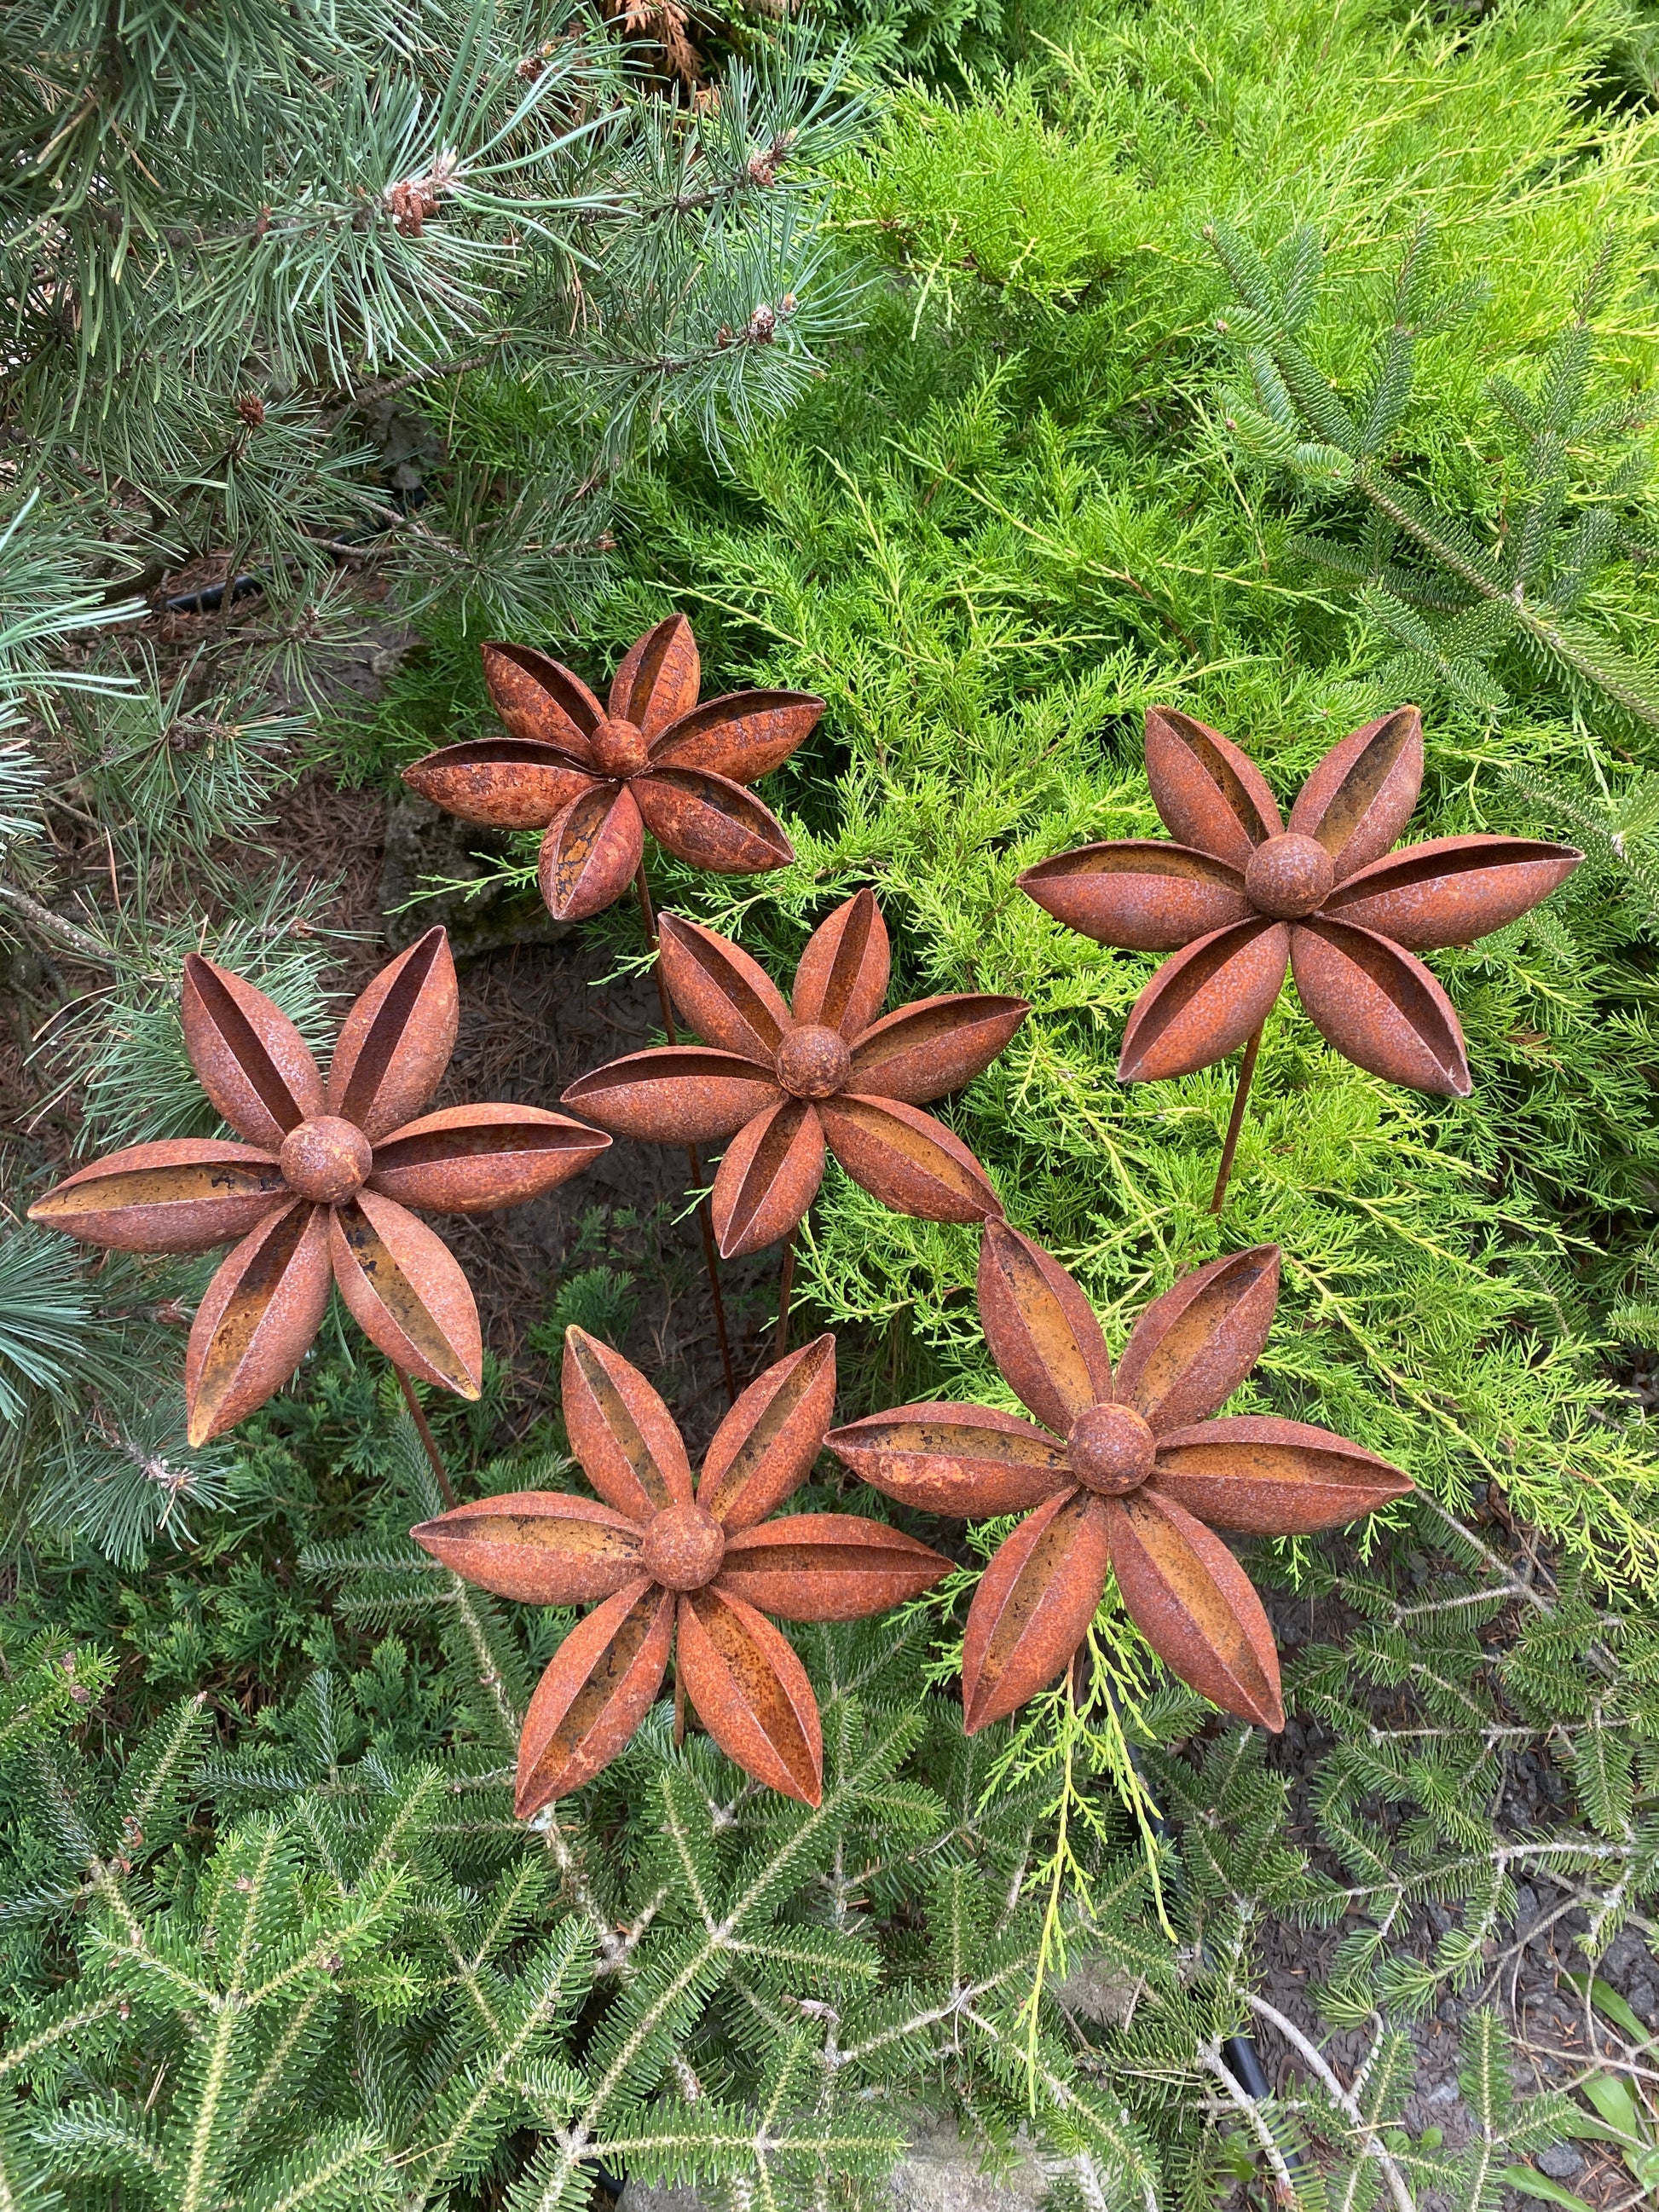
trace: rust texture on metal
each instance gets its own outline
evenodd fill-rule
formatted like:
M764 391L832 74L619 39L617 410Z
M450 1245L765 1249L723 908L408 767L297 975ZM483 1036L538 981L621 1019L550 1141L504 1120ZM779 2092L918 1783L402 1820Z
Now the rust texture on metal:
M186 1050L213 1106L246 1143L178 1139L128 1147L72 1174L30 1208L31 1218L93 1244L149 1253L191 1253L234 1240L197 1311L187 1346L185 1379L189 1442L199 1445L239 1423L290 1378L321 1324L331 1281L367 1334L400 1370L471 1398L480 1392L482 1350L477 1310L464 1273L443 1242L408 1208L474 1213L524 1201L570 1178L610 1145L609 1136L562 1115L528 1106L487 1103L418 1115L449 1062L459 1012L454 969L445 932L434 928L379 974L352 1007L342 1027L326 1084L296 1027L255 987L194 954L185 963L182 1012Z
M1124 1081L1185 1075L1226 1056L1257 1031L1291 973L1306 1014L1337 1052L1386 1080L1443 1096L1468 1097L1472 1086L1462 1031L1449 998L1417 953L1469 944L1530 911L1567 878L1583 856L1571 847L1494 835L1446 837L1394 852L1419 797L1425 758L1419 713L1407 705L1349 734L1314 768L1285 823L1264 777L1248 757L1219 733L1173 708L1149 709L1146 726L1146 770L1158 812L1176 842L1133 839L1090 845L1042 862L1019 877L1022 889L1049 914L1097 941L1127 949L1174 952L1142 990L1126 1026L1118 1073Z
M1006 1046L1030 1009L1022 999L980 993L933 997L881 1016L890 971L887 930L867 888L832 912L804 947L790 1002L754 960L732 940L670 913L659 917L661 972L678 1012L706 1045L658 1048L627 1055L578 1079L562 1100L615 1134L665 1143L729 1139L712 1189L712 1211L720 1255L729 1260L787 1237L804 1218L823 1174L827 1149L858 1183L893 1210L927 1219L968 1222L1001 1213L1001 1205L985 1170L958 1137L920 1107L980 1074Z
M690 623L678 614L658 624L635 644L616 672L605 707L571 671L532 647L491 642L482 648L486 683L505 734L449 746L428 755L404 772L412 790L462 819L498 828L544 830L538 877L547 908L558 920L580 920L606 908L627 890L641 865L646 830L668 851L694 866L720 873L765 872L788 865L794 851L777 819L745 787L784 762L811 732L824 708L822 699L787 690L747 690L698 703L701 661Z
M896 1499L924 1510L975 1518L1025 1514L988 1563L969 1613L963 1656L964 1718L970 1733L1003 1718L1063 1674L1089 1631L1110 1571L1130 1617L1170 1668L1217 1705L1273 1729L1284 1726L1279 1668L1270 1627L1255 1588L1214 1528L1271 1536L1311 1532L1352 1521L1413 1487L1395 1468L1336 1434L1279 1417L1211 1418L1252 1370L1267 1339L1279 1294L1279 1250L1270 1244L1230 1255L1182 1276L1140 1316L1114 1373L1102 1328L1079 1286L1052 1255L1001 1220L987 1223L977 1281L985 1339L1002 1374L1041 1426L1000 1410L959 1403L905 1405L830 1432L826 1443L858 1476Z
M878 1522L837 1513L769 1517L810 1474L832 1414L836 1380L834 1336L823 1335L767 1370L743 1392L716 1431L695 1486L680 1432L660 1397L636 1367L575 1327L566 1331L562 1403L571 1447L599 1501L562 1492L514 1492L460 1505L410 1532L435 1559L481 1588L522 1602L556 1606L596 1603L557 1650L536 1690L522 1730L515 1808L521 1818L582 1786L622 1751L650 1708L674 1654L678 1682L714 1741L740 1766L771 1789L812 1805L822 1797L822 1737L816 1701L800 1659L766 1615L797 1621L843 1620L876 1613L921 1593L948 1571L950 1562L917 1540Z

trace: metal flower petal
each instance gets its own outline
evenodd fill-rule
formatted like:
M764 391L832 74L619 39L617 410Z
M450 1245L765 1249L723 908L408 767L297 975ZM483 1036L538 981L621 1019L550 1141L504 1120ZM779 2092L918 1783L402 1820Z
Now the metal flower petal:
M500 1494L460 1505L410 1530L412 1539L443 1565L479 1587L516 1601L562 1607L606 1598L641 1575L641 1529L637 1524L607 1505L564 1493L532 1492Z
M985 1570L969 1610L963 1644L963 1681L965 1730L970 1735L1010 1714L1062 1674L1086 1633L1103 1595L1109 1563L1105 1501L1072 1491L1037 1508L1006 1538Z
M430 753L402 771L402 781L420 797L465 821L507 830L541 828L594 784L593 774L544 740L501 736L452 745Z
M1249 1577L1224 1543L1175 1500L1149 1488L1125 1498L1098 1500L1109 1528L1111 1562L1126 1608L1153 1650L1184 1680L1213 1704L1276 1732L1285 1726L1279 1666L1270 1626Z
M85 1242L111 1249L151 1253L192 1253L243 1237L268 1215L287 1205L289 1197L275 1154L221 1139L166 1139L123 1149L70 1175L28 1208L28 1218Z
M950 1571L951 1562L920 1541L882 1522L842 1514L786 1516L736 1534L729 1540L715 1589L783 1620L805 1622L854 1620L905 1602L929 1589Z
M831 1417L836 1385L835 1338L826 1333L769 1367L744 1390L721 1421L708 1448L696 1487L696 1503L732 1532L748 1528L761 1521L805 1480L817 1455Z
M1411 954L1379 934L1321 916L1292 931L1291 967L1304 1011L1329 1043L1352 1062L1389 1081L1441 1096L1467 1097L1474 1088L1461 1026L1449 997L1430 971Z
M659 919L659 956L671 998L688 1024L710 1046L770 1066L784 1032L793 1025L789 1006L766 973L735 941L666 911Z
M718 697L687 711L658 738L652 749L653 766L706 770L739 784L750 784L786 761L809 735L823 711L823 701L812 696L776 690L750 690Z
M731 1259L767 1248L793 1230L803 1218L823 1179L826 1133L818 1110L809 1102L787 1097L781 1103L748 1123L732 1139L722 1158L709 1196L713 1226L721 1258Z
M1064 1448L1049 1434L1010 1413L968 1404L945 1402L902 1406L830 1431L823 1443L861 1480L913 1509L960 1517L983 1518L1025 1510L1062 1490L1074 1488Z
M1024 872L1016 881L1031 899L1058 921L1098 942L1133 951L1176 950L1204 935L1249 917L1252 911L1239 867L1194 848L1150 839L1097 843L1060 854Z
M999 1367L1024 1403L1059 1436L1066 1436L1077 1415L1114 1395L1111 1363L1100 1323L1086 1297L1066 1270L1032 1240L1005 1222L991 1220L982 1237L977 1280L978 1305L986 1339Z
M842 1094L819 1102L817 1109L830 1151L851 1177L890 1208L922 1219L965 1222L1001 1214L1001 1203L984 1169L961 1139L939 1121L899 1100Z
M708 770L655 762L630 784L646 824L660 844L681 860L717 873L767 872L787 866L795 858L793 845L772 811L738 782Z
M348 1309L371 1340L398 1367L471 1400L478 1397L482 1384L482 1340L477 1309L465 1274L441 1238L400 1205L364 1188L350 1201L330 1210L330 1250L337 1283Z
M1244 752L1218 732L1176 709L1153 707L1146 712L1145 758L1152 797L1160 817L1178 843L1195 848L1243 870L1253 849L1281 830L1281 819L1275 799L1261 772Z
M1468 944L1514 921L1537 906L1574 872L1583 857L1576 849L1541 841L1482 836L1468 836L1431 841L1379 859L1338 885L1324 903L1323 916L1365 928L1413 951Z
M822 1726L805 1667L781 1632L743 1598L724 1592L718 1583L679 1599L677 1645L678 1666L688 1696L708 1733L728 1757L772 1789L811 1806L822 1800Z
M1262 1023L1282 988L1290 957L1290 932L1284 922L1255 916L1199 939L1164 963L1139 995L1125 1027L1118 1073L1121 1081L1166 1080L1209 1065L1243 1043Z
M661 1685L674 1635L674 1597L641 1577L629 1583L577 1624L562 1643L543 1675L526 1713L520 1745L515 1802L516 1816L526 1820L552 1800L569 1794L593 1778L626 1745L647 1712Z
M538 880L544 902L556 921L584 920L614 902L630 885L643 858L643 827L640 810L630 787L605 782L595 784L572 800L549 823L538 855Z
M614 675L609 692L608 712L611 718L632 722L649 739L655 739L695 706L701 684L700 654L690 624L684 615L677 613L659 623L632 646Z
M1008 1043L1030 1009L1022 999L994 994L943 994L908 1005L883 1018L862 1033L853 1048L848 1087L856 1093L921 1104L963 1086L990 1065Z
M441 1110L395 1129L374 1146L369 1188L405 1205L441 1212L478 1212L526 1201L561 1184L586 1166L612 1142L609 1135L565 1115L534 1107L498 1103L483 1103Z
M658 1393L633 1364L590 1334L574 1326L566 1330L562 1384L564 1416L571 1449L592 1485L610 1505L643 1523L665 1506L690 1504L694 1498L690 1468L680 1432Z
M1423 775L1424 754L1420 713L1408 704L1353 732L1325 756L1310 775L1291 811L1289 831L1315 839L1330 854L1339 882L1390 849L1403 831L1418 800Z
M313 1339L325 1311L330 1282L328 1213L298 1200L257 1225L223 1260L196 1313L186 1348L185 1381L188 1441L193 1449L219 1436L261 1405L291 1376Z
M1255 1368L1271 1332L1279 1288L1279 1251L1268 1243L1226 1255L1182 1277L1147 1308L1138 1321L1119 1363L1116 1395L1142 1415L1155 1433L1181 1429L1215 1412Z
M497 714L514 737L543 741L568 756L577 764L592 769L597 765L590 740L603 714L599 702L578 677L548 655L530 647L491 641L481 648L486 685Z
M562 1103L574 1107L613 1134L655 1141L696 1142L729 1135L757 1116L783 1103L786 1096L769 1068L732 1054L677 1045L627 1054L578 1079L563 1091Z
M1384 1461L1341 1437L1311 1425L1273 1417L1242 1416L1200 1422L1159 1437L1152 1489L1176 1501L1208 1526L1272 1536L1311 1533L1356 1519L1413 1489L1411 1480Z
M813 933L801 955L793 984L793 1011L797 1024L832 1028L850 1043L857 1040L878 1017L888 991L891 954L885 925L872 893L866 886L833 911Z
M276 1150L290 1130L322 1110L324 1087L314 1058L295 1024L258 988L194 953L184 963L181 1012L185 1046L193 1068L214 1107L230 1126L255 1146Z
M459 1024L459 991L447 933L436 927L378 974L353 1006L341 1028L327 1083L326 1111L350 1122L374 1143L407 1121L431 1095L452 1056Z

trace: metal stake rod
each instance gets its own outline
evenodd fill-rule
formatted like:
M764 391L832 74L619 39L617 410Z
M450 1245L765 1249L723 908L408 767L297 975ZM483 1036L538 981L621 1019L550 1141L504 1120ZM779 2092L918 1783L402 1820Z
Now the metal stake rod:
M776 1358L781 1358L787 1351L792 1296L797 1231L792 1231L786 1241L781 1267L779 1286L779 1314L774 1352Z
M433 1471L441 1495L447 1508L453 1508L459 1503L432 1432L406 1372L394 1364L393 1368L404 1401Z
M735 1402L737 1391L708 1202L706 1198L698 1201L697 1217L728 1404ZM659 938L643 858L635 876L635 889L647 943L655 956L654 972L666 1040L670 1046L678 1043L678 1030L661 966ZM694 1187L701 1187L702 1174L697 1147L688 1144L686 1152Z
M1262 1039L1263 1027L1259 1026L1246 1045L1239 1073L1230 1120L1225 1134L1220 1163L1209 1209L1212 1215L1221 1212L1238 1142L1248 1098Z

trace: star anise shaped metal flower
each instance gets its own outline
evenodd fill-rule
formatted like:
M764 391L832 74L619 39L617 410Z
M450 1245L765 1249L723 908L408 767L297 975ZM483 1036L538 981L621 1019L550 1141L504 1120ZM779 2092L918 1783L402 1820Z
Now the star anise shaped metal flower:
M779 765L804 741L823 712L823 701L796 691L750 690L697 704L701 659L689 622L677 614L637 640L617 671L604 708L578 677L544 653L521 646L489 642L482 647L487 688L508 734L450 746L428 755L404 771L404 781L419 794L465 820L509 829L545 828L538 870L542 897L556 919L580 920L612 903L629 886L641 862L645 829L676 857L717 873L765 872L789 864L794 850L775 816L744 787Z
M969 1733L1003 1718L1060 1674L1088 1632L1110 1571L1131 1618L1170 1668L1217 1705L1276 1730L1284 1725L1279 1668L1271 1629L1249 1579L1212 1526L1273 1536L1315 1531L1352 1520L1413 1487L1399 1471L1341 1437L1282 1418L1208 1419L1251 1370L1268 1336L1279 1291L1279 1249L1270 1244L1229 1255L1182 1277L1139 1317L1114 1375L1100 1322L1070 1273L1027 1237L995 1220L987 1224L977 1283L984 1335L1002 1373L1043 1428L1000 1410L959 1403L903 1406L830 1432L827 1446L863 1480L909 1506L973 1518L1030 1511L988 1562L969 1612L963 1656L963 1698Z
M798 1621L844 1620L875 1613L924 1591L948 1571L949 1561L918 1541L879 1522L837 1513L767 1518L811 1472L831 1414L836 1382L834 1337L825 1334L769 1369L744 1391L715 1431L695 1490L680 1431L645 1376L614 1351L574 1326L565 1334L563 1408L571 1449L603 1504L566 1492L518 1492L463 1504L410 1531L428 1553L465 1579L507 1598L552 1607L601 1601L564 1639L537 1686L522 1729L515 1802L520 1818L583 1786L623 1748L653 1703L673 1649L681 1686L715 1743L743 1769L781 1794L816 1805L822 1796L822 1729L811 1684L797 1654L765 1614Z
M941 1122L915 1109L981 1073L1004 1048L1030 1009L1023 1000L989 994L948 994L915 1002L878 1018L891 969L886 928L867 888L834 911L808 940L798 967L791 1006L758 964L733 941L669 913L659 917L660 957L669 991L684 1019L714 1048L667 1046L627 1055L577 1079L562 1097L614 1133L667 1143L731 1138L712 1188L712 1211L720 1255L726 1259L760 1249L791 1232L805 1214L823 1174L826 1145L854 1180L893 1210L927 1219L968 1222L1000 1212L1002 1205L975 1155Z
M477 1310L464 1273L446 1246L408 1207L475 1213L526 1200L570 1178L610 1144L609 1137L562 1115L528 1106L486 1103L411 1118L442 1076L458 1032L458 987L446 933L437 927L380 972L346 1015L326 1083L294 1023L252 984L193 954L185 962L182 1006L185 1042L193 1067L215 1109L248 1143L174 1139L123 1149L73 1174L31 1207L30 1217L95 1245L151 1253L190 1253L240 1238L213 1278L191 1328L185 1376L189 1442L200 1444L239 1423L289 1380L322 1323L331 1278L362 1329L400 1370L472 1399L480 1392L483 1351Z
M1573 872L1583 854L1560 844L1485 835L1442 838L1391 853L1416 803L1424 769L1420 715L1407 706L1354 732L1328 752L1310 775L1285 826L1272 793L1255 764L1219 733L1172 708L1149 709L1146 720L1146 763L1155 806L1177 843L1137 840L1095 843L1041 862L1018 881L1042 908L1096 941L1140 951L1184 949L1157 971L1132 1009L1121 1047L1120 1079L1146 1081L1187 1074L1226 1055L1258 1030L1291 970L1306 1014L1338 1052L1384 1079L1430 1092L1465 1097L1472 1088L1462 1033L1449 998L1415 952L1470 943L1529 912Z

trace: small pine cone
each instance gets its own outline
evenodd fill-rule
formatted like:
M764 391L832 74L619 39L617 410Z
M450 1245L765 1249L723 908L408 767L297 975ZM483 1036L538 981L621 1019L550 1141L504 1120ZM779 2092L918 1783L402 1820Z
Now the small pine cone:
M247 392L239 398L236 404L237 412L243 422L252 428L263 427L266 419L266 409L264 400L256 393Z

